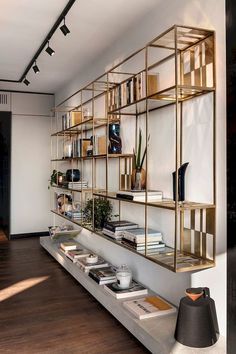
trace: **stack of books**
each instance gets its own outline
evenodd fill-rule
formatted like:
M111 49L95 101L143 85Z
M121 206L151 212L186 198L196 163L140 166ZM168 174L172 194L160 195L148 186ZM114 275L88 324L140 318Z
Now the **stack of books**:
M88 181L82 180L83 181L73 182L69 182L68 184L68 188L71 189L77 189L79 190L83 188L88 188Z
M89 272L91 269L96 268L101 268L108 267L109 265L102 257L98 256L98 261L95 263L88 263L86 259L87 259L88 256L82 256L84 257L80 257L77 261L76 264L79 268L85 272Z
M85 249L84 250L81 246L81 248L78 248L74 250L70 250L65 253L68 258L73 261L73 263L77 262L78 259L82 257L88 256L91 252L89 250Z
M64 241L66 242L61 242L60 245L60 249L64 252L70 251L72 250L76 250L78 248L79 244L75 242L69 241Z
M148 292L147 288L145 288L145 287L134 280L132 280L130 287L127 289L120 289L116 281L110 284L106 284L104 287L105 290L118 299L127 298L131 297L138 296L146 295Z
M117 240L121 240L123 236L124 231L127 230L134 229L138 228L138 224L126 220L123 220L119 221L114 221L106 222L102 231L104 235L106 235L112 238Z
M165 247L165 243L163 242L163 238L161 232L151 229L147 229L147 236L145 239L145 228L136 228L138 229L129 230L125 230L123 234L122 243L126 246L136 251L141 253L145 253L145 249L150 255L150 253L154 253L160 249Z
M136 190L124 191L120 190L122 191L118 191L116 195L117 198L129 200L141 202L145 202L146 195L146 191L144 190ZM162 201L163 197L163 195L162 191L154 190L148 190L147 193L147 202L152 203L150 202L155 202Z
M123 306L127 309L140 320L153 317L166 315L172 313L176 312L176 308L174 307L166 301L157 296L148 296L150 297L135 299L123 302Z
M64 214L68 217L72 219L74 219L81 220L83 215L83 212L78 210L70 210L72 211L68 211Z
M100 285L102 285L115 282L116 278L116 271L114 267L110 266L109 267L101 268L94 268L89 271L89 276L96 282Z

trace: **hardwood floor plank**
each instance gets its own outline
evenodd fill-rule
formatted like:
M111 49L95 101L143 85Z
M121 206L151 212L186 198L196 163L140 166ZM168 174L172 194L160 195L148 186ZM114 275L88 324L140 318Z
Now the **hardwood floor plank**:
M38 238L30 238L10 241L0 240L0 326L1 330L0 343L0 353L35 354L124 354L135 354L150 353L147 349L139 342L72 277L40 247Z

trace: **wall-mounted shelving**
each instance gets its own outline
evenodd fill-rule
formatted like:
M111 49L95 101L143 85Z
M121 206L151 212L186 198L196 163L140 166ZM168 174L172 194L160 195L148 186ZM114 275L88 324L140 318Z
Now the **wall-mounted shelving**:
M61 213L55 205L55 189L64 194L71 193L71 205L78 204L81 211L90 198L102 198L110 201L113 205L114 212L119 214L120 219L130 218L146 228L146 237L148 226L161 231L167 247L155 254L149 254L147 247L144 253L140 254L166 268L176 272L183 272L209 268L215 266L215 160L215 80L214 31L175 25L142 48L112 68L100 77L79 91L67 101L70 106L58 106L53 110L52 125L52 154L51 159L52 169L64 172L68 169L80 169L81 179L87 181L87 187L78 189L56 184L52 190L52 210L54 214L82 226L115 243L127 248L125 245L104 235L94 227L94 219L89 224L81 215L81 220L72 219ZM147 151L144 167L146 174L145 200L141 202L119 199L116 195L118 190L130 189L133 169L134 153L137 149L139 129L142 131L143 147ZM109 124L119 124L123 152L111 154L109 150ZM186 200L180 201L173 200L173 185L178 196L180 186L177 172L184 162L189 162L185 184ZM163 200L156 202L148 202L148 192L151 189L163 191ZM63 129L63 118L77 113L80 113L80 121ZM65 144L81 144L79 156L71 150L71 156L65 156ZM88 144L92 142L89 154L83 145L85 140ZM101 139L101 146L94 141ZM175 171L175 180L171 179Z

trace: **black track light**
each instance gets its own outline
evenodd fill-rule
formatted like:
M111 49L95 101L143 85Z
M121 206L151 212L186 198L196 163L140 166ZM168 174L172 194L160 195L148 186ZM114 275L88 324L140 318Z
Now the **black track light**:
M40 72L39 68L36 63L36 59L35 62L35 63L33 67L32 67L35 73L36 74Z
M56 53L55 52L49 45L49 40L48 42L48 46L45 51L51 56L52 56Z
M70 31L66 25L65 22L65 17L64 19L64 23L60 28L60 29L65 36L70 33Z
M23 81L23 83L27 86L31 83L27 80L26 76Z

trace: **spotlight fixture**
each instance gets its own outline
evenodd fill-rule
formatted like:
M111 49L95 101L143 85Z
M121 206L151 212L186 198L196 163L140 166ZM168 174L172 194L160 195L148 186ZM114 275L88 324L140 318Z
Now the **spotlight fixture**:
M39 67L38 67L35 59L35 63L33 67L32 67L35 73L36 74L40 72Z
M64 19L64 23L60 28L60 29L65 36L70 33L70 31L66 25L65 22L65 17Z
M55 52L49 45L49 40L48 42L48 46L45 51L51 56L52 56L56 53Z
M25 77L23 81L23 82L27 87L30 83L30 81L28 81L26 77Z

